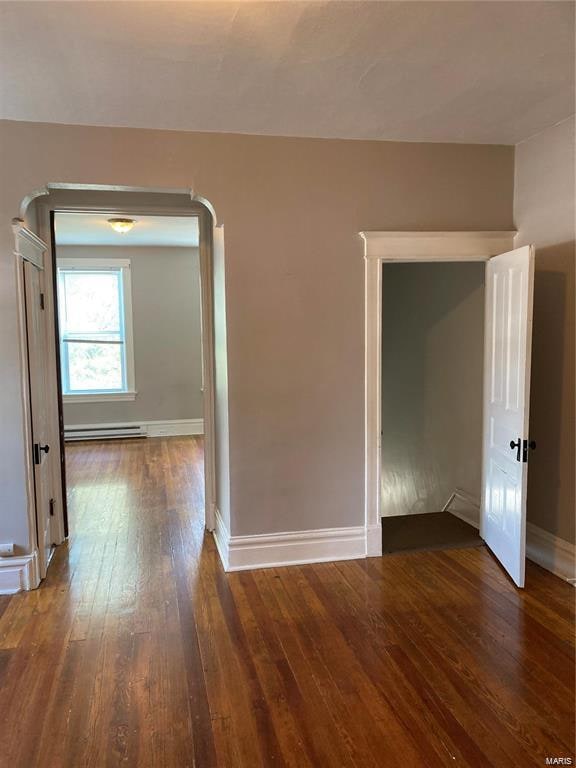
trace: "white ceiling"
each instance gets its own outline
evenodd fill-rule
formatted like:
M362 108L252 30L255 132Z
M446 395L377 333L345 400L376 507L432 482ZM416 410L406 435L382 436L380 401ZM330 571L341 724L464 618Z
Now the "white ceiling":
M574 3L554 1L400 2L122 2L0 2L0 116L9 119L64 123L261 134L424 141L516 143L574 113Z
M143 216L114 214L119 217L133 218L136 222L132 230L124 234L117 233L109 225L107 219L112 218L112 214L107 215L84 213L56 213L55 220L56 244L61 245L117 246L166 246L197 247L199 242L198 219L193 217Z

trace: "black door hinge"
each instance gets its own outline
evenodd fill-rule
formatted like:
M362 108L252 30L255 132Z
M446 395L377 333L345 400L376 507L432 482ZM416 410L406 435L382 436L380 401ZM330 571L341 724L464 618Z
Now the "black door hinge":
M43 311L45 308L45 298L44 293L40 293L40 306Z
M51 498L49 502L49 512L50 516L54 516L55 512L54 513L55 505L55 499L53 498Z
M527 463L528 459L528 448L533 450L536 448L536 444L535 440L529 441L525 439L523 441L523 448L522 457L523 463Z

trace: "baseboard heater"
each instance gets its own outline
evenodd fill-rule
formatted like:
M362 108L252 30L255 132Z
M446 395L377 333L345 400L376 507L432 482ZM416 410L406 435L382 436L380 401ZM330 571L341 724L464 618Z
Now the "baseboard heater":
M65 427L64 434L64 438L66 442L91 440L96 440L128 438L144 438L148 436L147 427L140 425L121 425L112 427L104 425L101 427Z

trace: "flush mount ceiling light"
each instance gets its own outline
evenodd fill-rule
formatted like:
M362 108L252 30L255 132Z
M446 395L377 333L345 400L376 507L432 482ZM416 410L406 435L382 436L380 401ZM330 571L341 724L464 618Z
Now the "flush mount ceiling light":
M128 232L134 227L135 221L131 219L123 218L112 218L107 221L113 229L120 234L124 234Z

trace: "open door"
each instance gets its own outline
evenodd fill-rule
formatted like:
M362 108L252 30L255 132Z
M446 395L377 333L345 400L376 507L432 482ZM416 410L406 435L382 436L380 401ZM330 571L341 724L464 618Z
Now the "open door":
M529 402L533 300L534 254L533 246L526 246L491 258L486 264L486 295L484 389L483 486L481 513L481 536L517 585L523 588L525 575L527 473L529 449L536 446L529 439Z
M27 344L28 348L28 366L34 471L34 478L40 578L45 578L52 547L51 524L54 501L51 492L51 459L48 455L50 448L47 442L49 433L48 414L46 351L46 330L43 316L44 310L43 269L26 260L21 263L24 275Z

